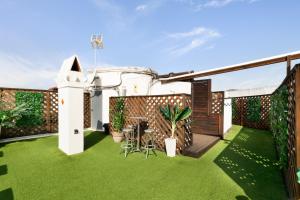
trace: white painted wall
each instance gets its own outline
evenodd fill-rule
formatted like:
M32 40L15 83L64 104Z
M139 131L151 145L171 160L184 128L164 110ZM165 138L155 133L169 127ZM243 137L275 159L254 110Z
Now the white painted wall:
M189 82L176 82L166 83L162 84L161 81L155 80L152 85L151 89L150 90L150 95L155 95L172 94L176 94L180 93L191 94L191 83Z
M103 107L102 112L102 118L101 116L103 124L108 123L109 123L109 98L114 96L118 96L118 93L116 91L112 90L102 90L103 94L102 107Z
M93 97L92 104L92 116L99 119L92 119L92 129L98 129L96 124L103 123L101 124L109 123L109 97L118 96L125 96L148 95L157 95L182 93L191 94L191 83L185 82L174 82L165 84L161 84L161 82L154 78L156 74L151 70L147 68L135 67L122 67L118 68L99 68L94 72L90 71L88 75L89 82L93 77L94 73L100 78L96 81L98 86L102 86L97 90L101 90L101 94L97 97ZM100 109L102 113L98 116L95 112L99 112ZM112 86L118 86L113 88L108 88Z
M224 116L223 123L223 132L226 133L232 126L232 103L231 105L232 100L230 99L224 99L224 111L223 118Z
M150 88L153 76L151 75L152 71L146 68L136 67L121 67L119 68L100 68L96 70L96 74L99 78L96 82L99 93L101 90L101 95L95 96L92 99L92 116L95 117L92 121L91 126L94 129L101 130L99 124L109 123L109 98L116 96L130 96L145 95L149 94L149 88ZM89 72L88 77L89 82L93 78L94 72ZM99 111L102 113L94 113Z
M118 91L122 91L120 90L126 89L126 95L129 96L140 95L144 95L148 94L151 81L152 81L152 76L146 74L126 73L120 74L123 72L107 72L103 73L97 73L100 79L101 87L118 86L115 88L110 90ZM110 89L106 89L104 90L108 90Z

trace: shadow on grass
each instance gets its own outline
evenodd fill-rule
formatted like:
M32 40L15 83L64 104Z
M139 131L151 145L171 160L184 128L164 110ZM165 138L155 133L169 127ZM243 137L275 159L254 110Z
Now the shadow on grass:
M7 174L7 165L0 165L0 176L3 175Z
M11 188L10 188L0 191L0 199L3 200L13 200L14 199L13 192Z
M0 199L7 200L12 200L14 199L13 192L11 188L10 188L0 191ZM0 176L7 174L8 170L7 169L7 165L1 165L0 168ZM0 151L0 157L3 157L4 154L3 151ZM0 144L0 148L4 147L7 144L3 143L5 144ZM1 176L0 178L0 183L1 181Z
M249 198L245 196L241 195L239 195L235 197L236 199L237 200L249 200Z
M237 196L236 199L239 200L254 199L287 199L285 189L279 168L277 165L276 158L275 148L272 137L270 132L253 129L243 128L240 131L231 142L227 141L228 145L218 156L214 161L221 169L243 189L248 197L244 196Z
M86 150L90 148L98 143L106 137L107 135L102 132L97 131L93 131L93 132L87 134L84 138L84 149Z

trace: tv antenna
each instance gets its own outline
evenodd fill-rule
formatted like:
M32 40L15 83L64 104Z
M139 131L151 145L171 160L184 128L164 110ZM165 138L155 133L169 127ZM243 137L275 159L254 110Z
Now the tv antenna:
M102 49L104 48L103 43L103 35L101 34L94 34L91 36L91 40L90 40L92 47L94 50L94 62L96 68L97 65L97 50Z

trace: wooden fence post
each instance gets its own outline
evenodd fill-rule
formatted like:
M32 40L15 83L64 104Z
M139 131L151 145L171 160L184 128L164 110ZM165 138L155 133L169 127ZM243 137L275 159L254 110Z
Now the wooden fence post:
M224 139L224 113L225 99L224 100L225 95L224 91L220 93L222 93L221 109L219 115L219 133L222 139Z
M296 150L295 155L296 153L296 158L297 168L299 168L300 166L300 69L299 66L296 70L295 79L295 128L296 146Z
M243 107L244 103L244 99L242 98L241 97L240 110L241 112L240 113L241 117L240 115L241 123L240 125L243 126L244 124L243 123L244 109L244 105Z
M287 62L287 69L286 76L290 76L289 75L291 71L291 61L290 56L287 56L287 60L286 58Z

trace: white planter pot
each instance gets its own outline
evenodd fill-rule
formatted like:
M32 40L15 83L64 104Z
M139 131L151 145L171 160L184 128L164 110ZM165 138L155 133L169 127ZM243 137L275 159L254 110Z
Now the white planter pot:
M165 141L166 150L168 158L169 157L175 157L176 153L176 139L170 138L166 138Z

